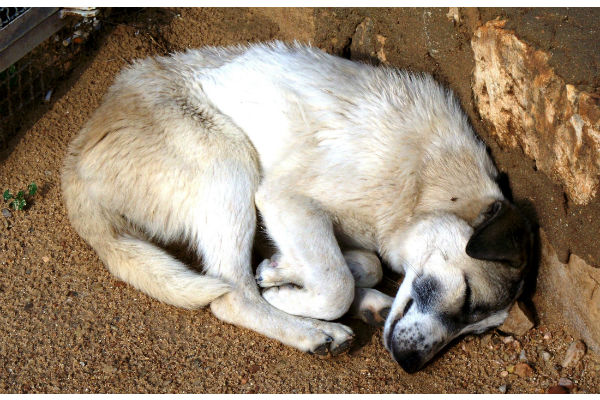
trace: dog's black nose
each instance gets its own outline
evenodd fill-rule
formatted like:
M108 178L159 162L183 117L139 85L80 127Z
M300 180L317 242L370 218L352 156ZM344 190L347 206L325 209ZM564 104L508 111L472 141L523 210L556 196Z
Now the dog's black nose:
M406 351L402 352L394 352L393 355L395 360L406 372L411 374L417 371L422 367L423 363L423 359L418 352L414 351Z

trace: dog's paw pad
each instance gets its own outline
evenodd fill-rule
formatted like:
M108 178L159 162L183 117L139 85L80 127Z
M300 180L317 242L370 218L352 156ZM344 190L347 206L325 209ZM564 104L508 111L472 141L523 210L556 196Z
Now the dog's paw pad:
M329 351L329 346L330 346L329 342L327 342L320 345L308 353L313 354L323 356L327 355Z
M335 347L330 348L330 352L333 356L337 356L349 350L354 340L354 337L352 337L347 340L343 342Z
M368 324L368 325L381 327L384 326L385 322L390 311L390 307L386 307L379 310L375 310L368 308L361 311L361 318L364 322Z

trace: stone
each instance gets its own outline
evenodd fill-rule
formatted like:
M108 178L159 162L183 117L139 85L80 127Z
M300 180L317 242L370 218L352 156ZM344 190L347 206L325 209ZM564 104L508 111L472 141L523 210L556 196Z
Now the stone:
M507 385L502 385L498 387L499 392L503 394L507 393Z
M547 391L548 394L568 394L569 392L566 388L562 386L557 385L549 388Z
M356 60L371 61L375 61L375 59L381 63L387 63L387 57L384 48L387 37L374 33L374 23L372 19L367 16L356 28L350 44L350 48L351 58Z
M573 341L570 345L566 352L565 357L561 365L563 368L575 366L578 362L582 359L586 352L586 345L581 341Z
M12 212L8 209L5 208L1 210L2 215L6 218L11 218L12 216Z
M504 344L508 344L514 341L514 337L512 336L508 336L502 339L502 340Z
M529 364L520 362L514 366L514 373L519 376L519 377L524 378L532 376L534 372L532 368Z
M544 352L543 350L542 355L543 360L547 362L548 361L551 359L551 354L549 352L545 351Z
M519 356L519 361L526 362L527 362L527 357L524 349L522 350L521 351L521 352Z
M561 377L558 382L558 385L569 389L573 389L574 388L574 384L573 381L568 378L564 377Z
M526 155L535 160L537 168L562 185L570 200L579 205L587 205L597 194L600 177L600 109L596 94L581 91L563 81L548 64L549 55L541 50L537 50L518 38L512 31L504 29L506 21L492 20L475 30L471 44L475 59L475 66L473 74L473 93L479 113L493 128L492 133L501 145L516 148L520 147Z
M518 336L524 336L528 331L534 327L533 317L532 317L531 313L522 302L515 302L511 308L508 316L502 325L498 329L506 333Z
M556 253L548 241L544 231L540 229L539 233L541 252L536 290L533 300L540 319L566 327L573 336L581 338L592 351L600 352L600 269L592 267L577 255L572 253L567 264L561 263Z

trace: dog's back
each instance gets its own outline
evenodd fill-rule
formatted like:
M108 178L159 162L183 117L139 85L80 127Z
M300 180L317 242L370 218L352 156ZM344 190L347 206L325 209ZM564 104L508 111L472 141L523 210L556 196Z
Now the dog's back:
M352 339L350 328L317 320L293 318L290 314L323 319L336 319L349 309L354 293L354 280L337 243L344 242L360 249L379 252L397 271L403 267L405 234L413 223L445 213L472 225L480 211L503 198L494 180L497 173L482 144L475 136L455 98L428 75L414 75L391 68L374 67L345 60L306 46L275 43L247 47L205 48L136 62L118 77L98 109L69 147L63 172L62 193L73 227L95 250L113 274L155 298L178 306L192 308L209 304L217 317L252 329L305 351L342 350ZM260 210L272 236L281 250L302 273L304 287L267 290L271 303L285 296L292 308L287 314L268 304L259 293L250 266L252 242L256 226L256 206ZM203 275L191 270L157 245L183 241L202 259Z

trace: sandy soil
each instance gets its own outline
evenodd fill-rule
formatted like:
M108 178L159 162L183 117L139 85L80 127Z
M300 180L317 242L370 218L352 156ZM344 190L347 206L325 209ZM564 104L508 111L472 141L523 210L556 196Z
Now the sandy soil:
M588 353L576 367L560 368L568 345L576 338L569 337L560 326L539 326L515 341L495 331L482 336L469 336L456 341L421 372L408 376L391 359L382 346L380 329L373 329L357 321L345 320L359 335L352 351L335 358L306 355L245 329L220 322L206 310L186 311L159 303L110 276L93 251L70 228L60 196L60 170L66 146L98 104L117 72L133 58L166 53L185 45L222 44L290 37L295 32L284 32L251 10L197 10L151 11L126 15L114 14L106 23L107 28L69 79L56 90L51 104L41 107L25 130L11 142L9 149L0 159L0 189L18 190L34 180L41 188L28 210L0 217L0 393L44 392L147 392L258 393L271 392L414 393L419 392L500 393L504 384L508 393L542 393L564 376L576 383L573 392L600 392L600 358ZM509 372L520 359L530 364L534 372L525 378Z

